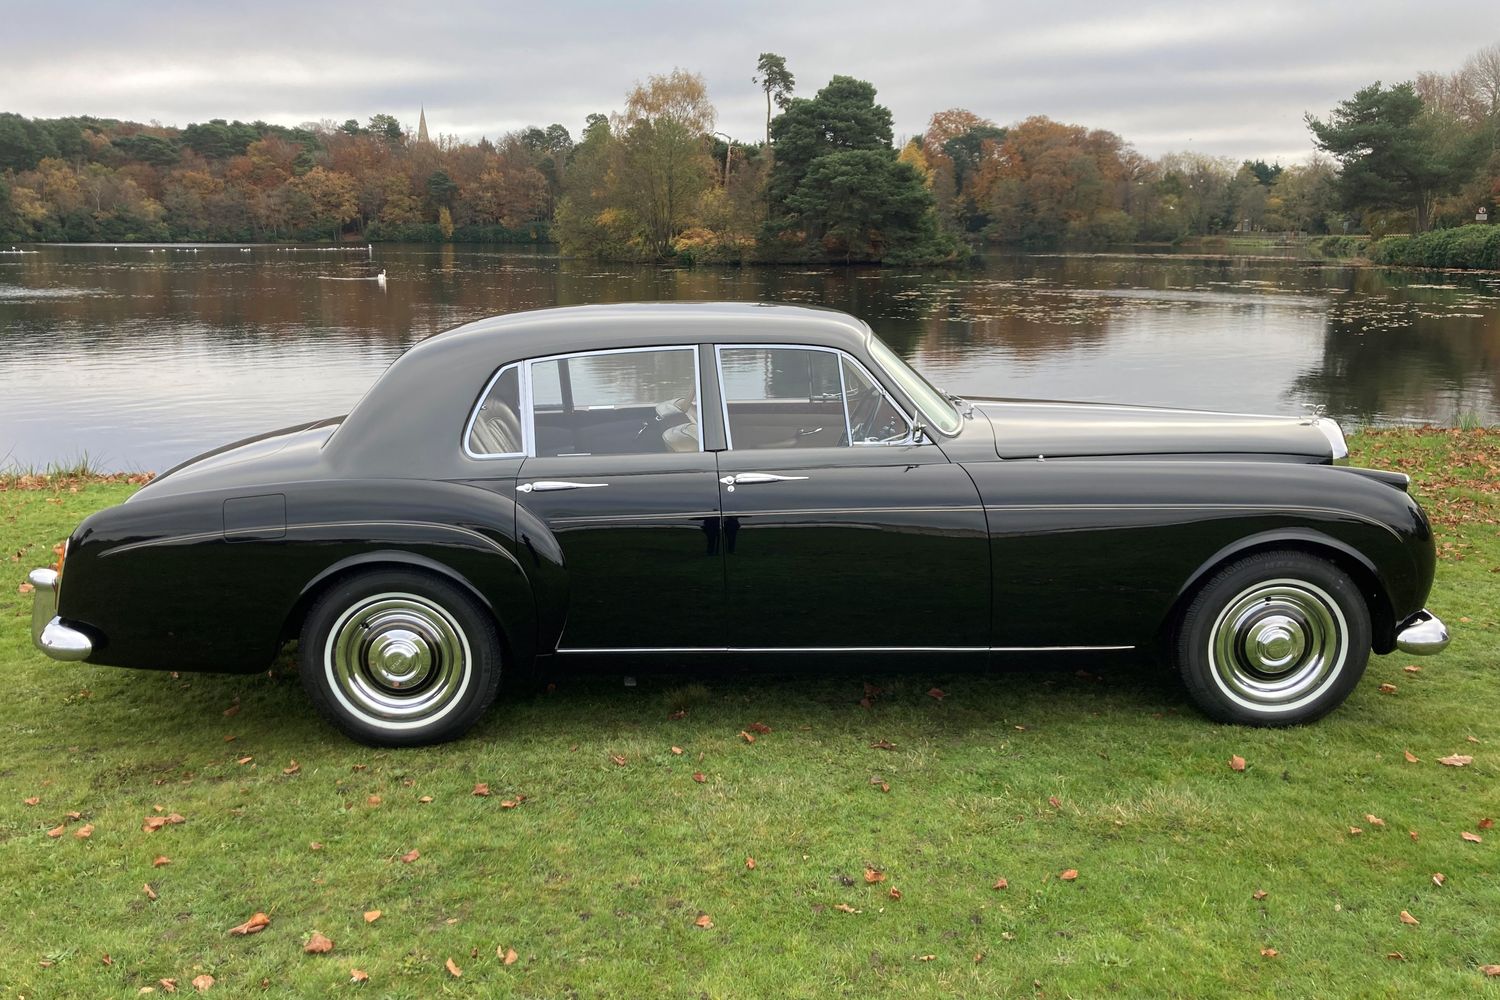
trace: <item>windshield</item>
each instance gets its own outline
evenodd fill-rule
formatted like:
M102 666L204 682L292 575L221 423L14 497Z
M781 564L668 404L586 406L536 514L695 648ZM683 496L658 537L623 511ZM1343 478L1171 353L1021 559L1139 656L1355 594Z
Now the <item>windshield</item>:
M916 404L933 426L946 435L956 434L963 424L961 418L944 396L935 389L920 375L911 368L878 337L871 333L869 343L874 360L879 364Z

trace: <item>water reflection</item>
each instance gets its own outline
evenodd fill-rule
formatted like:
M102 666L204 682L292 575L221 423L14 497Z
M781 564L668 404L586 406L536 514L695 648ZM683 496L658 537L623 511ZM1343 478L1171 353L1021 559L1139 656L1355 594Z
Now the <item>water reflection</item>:
M960 393L1106 400L1291 413L1311 402L1354 422L1451 421L1463 413L1500 421L1500 276L1358 270L1291 259L1148 255L994 255L975 271L907 271L858 268L645 268L567 261L532 252L440 247L340 251L205 247L48 247L0 260L0 462L41 464L86 453L106 466L163 468L199 450L274 426L345 411L394 357L417 339L481 316L558 304L683 299L777 300L833 306L860 316L937 382ZM384 288L371 279L383 269L389 277Z

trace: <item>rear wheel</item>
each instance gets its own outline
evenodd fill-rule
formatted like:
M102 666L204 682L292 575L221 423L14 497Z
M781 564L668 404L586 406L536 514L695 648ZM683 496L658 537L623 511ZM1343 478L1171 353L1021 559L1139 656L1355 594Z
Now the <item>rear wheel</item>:
M1370 616L1362 594L1348 575L1327 561L1301 552L1281 551L1255 554L1232 563L1213 575L1200 589L1180 619L1171 649L1189 693L1204 712L1219 721L1256 725L1291 725L1316 720L1343 702L1363 674L1371 649Z
M316 602L307 616L300 640L299 670L304 687L321 714L352 738L371 745L406 746L443 742L463 735L494 701L500 677L500 641L493 619L471 596L452 583L430 574L395 569L366 572L336 584Z

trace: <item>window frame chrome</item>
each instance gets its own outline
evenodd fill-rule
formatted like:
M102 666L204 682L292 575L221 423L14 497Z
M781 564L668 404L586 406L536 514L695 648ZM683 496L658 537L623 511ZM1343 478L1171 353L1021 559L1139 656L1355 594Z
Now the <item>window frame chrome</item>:
M463 448L465 455L474 460L536 458L532 366L541 363L601 355L684 351L692 354L695 403L700 406L700 418L696 423L696 436L700 455L705 451L704 429L701 417L701 401L703 397L703 373L697 344L675 344L645 347L609 348L560 353L508 362L496 371L487 383L469 417L464 429ZM518 452L494 453L477 453L469 447L473 427L496 382L511 368L518 369L518 396L521 413L517 415L521 423L522 450ZM562 456L539 456L549 458Z
M838 370L847 444L835 447L915 447L934 443L916 436L917 422L874 374L858 358L841 348L810 344L780 343L714 343L715 364L726 450L734 450L728 408L730 402L725 381L722 355L725 350L805 350L833 354L839 362ZM863 374L906 423L907 432L904 438L894 441L867 441L857 442L853 441L843 363L847 359ZM744 449L749 451L766 449Z

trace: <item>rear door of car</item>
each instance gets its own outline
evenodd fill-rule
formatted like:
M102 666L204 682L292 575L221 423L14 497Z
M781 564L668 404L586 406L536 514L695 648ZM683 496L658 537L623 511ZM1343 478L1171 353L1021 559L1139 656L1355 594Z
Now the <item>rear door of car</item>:
M990 558L985 516L972 479L933 442L913 443L913 422L862 364L843 351L794 345L720 344L714 350L728 447L717 455L725 556L727 646L738 649L805 651L922 651L983 654L990 643Z

